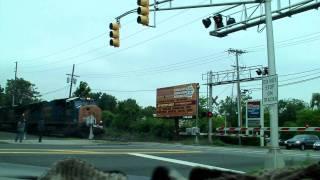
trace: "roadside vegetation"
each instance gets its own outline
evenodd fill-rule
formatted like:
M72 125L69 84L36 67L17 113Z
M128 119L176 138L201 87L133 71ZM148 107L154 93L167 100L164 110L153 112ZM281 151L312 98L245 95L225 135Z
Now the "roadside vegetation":
M194 143L194 137L188 136L178 136L175 127L174 119L164 119L154 117L157 109L153 106L141 107L135 99L117 100L116 96L102 92L93 92L86 82L81 81L73 95L75 96L94 99L103 112L102 117L106 132L101 138L128 141L154 141L179 142L189 144ZM313 93L310 103L297 99L284 99L279 101L279 127L303 127L307 126L320 127L320 93ZM220 99L215 102L213 116L213 130L219 127L224 127L226 122L226 127L237 127L237 106L235 98L227 96L225 99ZM18 104L26 104L41 101L40 93L36 91L36 86L30 82L21 78L17 80L16 85L17 96L16 97ZM207 132L208 128L207 105L206 97L200 97L199 105L199 120L198 125L201 132ZM5 88L0 88L0 106L11 105L13 86L13 80L8 80ZM238 137L215 137L213 143L219 145L228 144L238 144ZM187 127L195 127L195 120L191 119L179 120L179 132L185 132ZM242 138L242 145L248 145L259 146L259 138ZM243 123L245 123L245 114L246 110L245 103L248 99L253 99L250 95L243 94L242 99L242 107ZM280 138L287 139L298 133L280 133ZM264 113L265 121L265 127L269 127L269 114L266 108ZM208 144L205 137L200 137L200 144ZM313 134L320 135L316 133L312 132Z

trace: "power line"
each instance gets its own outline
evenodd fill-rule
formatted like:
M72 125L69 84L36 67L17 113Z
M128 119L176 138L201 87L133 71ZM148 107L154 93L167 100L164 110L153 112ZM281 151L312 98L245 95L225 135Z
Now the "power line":
M35 58L23 60L26 61L33 61L46 58L54 56L71 50L88 43L89 42L90 42L99 38L105 35L107 33L102 33L100 34L99 34L93 37L79 43L67 48L57 51L54 52L46 55L40 56Z
M320 34L320 32L314 32L316 33L311 33L303 36L299 36L294 38L287 39L287 40L280 41L277 43L283 43L296 39L300 39L304 37L313 36L317 34ZM118 51L111 53L94 58L87 61L91 61L99 59L104 57L113 55L114 54L119 53L119 51ZM56 68L49 69L37 71L34 72L44 72L58 69L62 68L66 68L65 66L56 67ZM300 41L293 42L297 44L288 44L285 46L279 47L281 48L293 45L296 45L301 43L305 43L305 41ZM246 48L243 48L249 50L249 52L255 52L253 51L248 49L253 49L259 47L265 47L262 45L257 45L259 46L254 46ZM121 50L120 51L121 52L128 49L135 47L133 45ZM313 41L316 40L320 40L318 39L314 39L314 37L312 38L308 38L309 42L313 39ZM147 41L158 38L155 36L153 37L148 39ZM136 44L140 45L146 43L146 42L141 41L142 42ZM265 50L262 48L258 48L256 51ZM159 35L163 35L162 36L169 32L168 31ZM176 30L176 28L183 27L183 25L178 27L177 27L173 30ZM72 58L76 58L78 56L76 56ZM30 73L28 72L23 72L26 73ZM82 63L79 64L83 64L83 61ZM68 60L66 59L65 59L63 60ZM186 25L185 23L184 25ZM32 71L31 73L33 73Z
M65 86L61 88L60 88L50 91L44 93L43 92L41 96L55 93L60 91L65 90L70 86L68 85Z
M315 76L317 77L314 77L306 79L301 80L288 83L278 85L280 86L278 87L283 87L293 85L299 84L310 81L317 79L319 79L320 77L320 76ZM258 91L262 89L260 88L253 88L250 90L254 91Z
M224 60L226 56L223 57L218 59L215 59L207 61L203 61L196 63L188 64L181 66L173 67L161 70L151 71L149 73L143 72L134 74L135 77L136 76L141 76L152 75L162 73L175 71L190 68L192 68L196 66L207 64L212 62L216 62L222 60ZM93 78L119 78L130 77L134 76L132 74L128 74L126 75L122 75L114 76L116 75L110 76L103 76L93 77L82 75L81 75L82 77Z
M302 80L288 83L279 85L279 87L282 87L292 85L298 84L306 82L313 80L318 79L320 78L320 76L315 76L317 77L314 77Z
M105 45L88 51L84 53L81 53L77 55L65 58L51 62L47 64L35 65L28 68L36 67L39 67L46 66L63 62L70 60L75 59L82 56L83 55L89 54L98 50L106 48L106 46ZM187 9L183 11L175 14L157 23L160 24L161 24L170 20L173 18L183 14L189 11L191 9ZM141 32L148 30L149 30L149 28L145 28L145 29L140 30L129 35L123 38L121 38L122 41L130 38L134 36L135 36ZM206 1L206 0L202 2L200 3L202 3ZM136 21L135 19L134 21Z
M114 76L126 74L131 73L136 73L143 72L143 73L156 71L164 69L166 70L172 67L180 67L183 65L187 65L191 63L196 62L198 63L198 59L199 60L210 58L213 58L213 55L219 55L216 53L212 53L214 54L211 54L199 57L194 58L187 60L181 61L174 63L166 65L150 67L146 68L141 68L143 69L129 71L117 73L115 74L108 73L110 74L85 74L84 76L100 75L107 76ZM220 57L222 56L218 56L216 57ZM221 54L223 53L218 53Z

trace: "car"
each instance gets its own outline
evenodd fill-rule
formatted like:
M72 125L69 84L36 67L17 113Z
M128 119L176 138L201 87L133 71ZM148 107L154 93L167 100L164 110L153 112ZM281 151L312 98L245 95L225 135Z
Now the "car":
M320 150L320 140L316 141L313 145L313 149L316 150Z
M307 148L313 148L314 143L317 141L319 141L319 137L315 135L303 134L299 134L301 135L297 135L292 138L287 140L284 142L286 149L296 148L300 148L301 150L305 150Z

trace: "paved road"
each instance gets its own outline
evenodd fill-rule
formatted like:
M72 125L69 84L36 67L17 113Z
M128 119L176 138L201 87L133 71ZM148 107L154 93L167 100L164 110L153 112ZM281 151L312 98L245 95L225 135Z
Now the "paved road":
M54 140L46 140L44 144L37 144L33 142L0 144L0 176L9 176L13 174L37 176L44 172L56 161L66 158L79 158L93 164L98 168L104 170L120 170L131 176L130 179L148 179L152 173L153 169L158 166L165 166L179 171L183 176L187 177L191 169L196 166L201 166L211 168L215 168L238 172L250 172L263 168L266 159L267 149L257 148L221 147L191 146L154 143L116 143L97 141L94 143L88 141L76 146L74 140L60 140L60 145ZM320 159L320 152L308 151L283 150L282 152L287 164L301 164L307 159L317 161Z

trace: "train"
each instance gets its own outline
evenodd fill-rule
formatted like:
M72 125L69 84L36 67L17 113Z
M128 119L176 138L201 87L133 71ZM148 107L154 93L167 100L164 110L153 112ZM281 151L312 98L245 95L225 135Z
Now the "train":
M87 137L89 132L89 128L86 120L89 115L93 115L95 120L93 124L93 131L95 135L104 133L103 122L101 118L102 111L96 104L94 100L87 98L73 97L71 98L58 99L50 101L44 101L30 104L11 107L0 107L0 129L4 131L15 131L17 126L18 121L22 119L22 114L24 114L27 123L26 129L27 133L37 133L39 120L43 119L45 126L45 135L57 135L70 136Z

